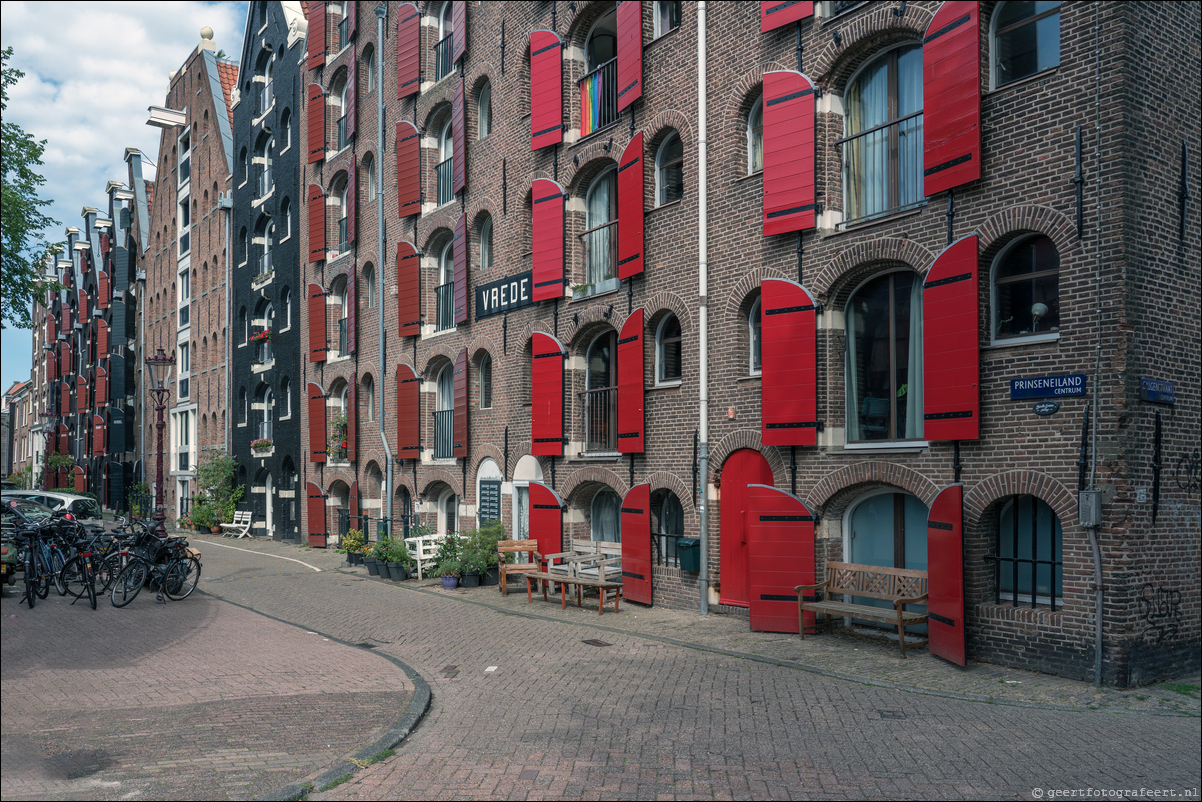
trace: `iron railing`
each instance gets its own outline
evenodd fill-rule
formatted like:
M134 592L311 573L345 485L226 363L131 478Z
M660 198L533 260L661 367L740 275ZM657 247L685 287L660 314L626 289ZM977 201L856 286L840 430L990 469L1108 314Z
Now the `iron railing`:
M348 348L348 318L343 318L338 321L338 351L340 355L345 355L349 353Z
M258 437L261 439L273 440L273 421L271 416L265 412L265 416L258 428Z
M916 112L899 119L873 127L838 141L842 147L848 223L880 216L920 203L924 200L923 187L923 112Z
M587 452L613 452L617 450L616 437L616 407L617 393L615 387L582 391L581 395L584 403L585 419L585 448Z
M453 184L453 163L454 157L452 156L437 165L435 169L437 186L437 202L439 206L450 202L454 199Z
M345 114L337 120L337 136L338 150L341 150L346 147L348 143L347 132L347 117Z
M408 516L402 515L392 518L386 516L380 517L374 517L365 513L355 516L349 515L349 510L340 508L337 512L337 523L339 536L345 536L352 528L362 531L366 542L374 542L384 539L409 536L410 520ZM394 536L393 531L393 524L399 524L398 531Z
M454 457L454 428L453 423L454 410L442 410L433 412L434 420L434 458L439 459L450 458Z
M440 331L455 328L454 313L455 291L455 283L452 281L435 288L436 312L435 318L436 322L435 330Z
M338 254L346 253L349 249L348 236L348 218L344 217L338 221Z
M1053 612L1057 609L1057 599L1061 597L1062 587L1056 576L1063 578L1062 560L1057 558L1060 551L1057 547L1056 522L1052 520L1044 544L1040 543L1038 500L1033 496L1013 496L1011 500L1012 530L1008 544L1003 541L1000 519L995 536L995 553L985 558L995 563L995 602L1010 601L1016 608L1025 594L1022 584L1029 579L1030 605L1032 609L1039 607L1040 598L1044 599ZM1030 528L1029 557L1020 556L1022 551L1021 537L1019 504L1024 501L1030 505ZM1040 552L1046 555L1047 559L1040 559Z
M670 567L679 566L679 557L677 549L677 541L685 535L679 534L660 534L653 534L651 538L654 555L654 561L656 565L664 565Z
M575 293L579 296L586 296L617 287L620 283L616 276L618 236L617 221L597 226L581 234L584 259L584 287Z
M581 135L586 136L616 122L618 117L617 104L616 59L611 59L587 74L578 81L581 101Z
M265 251L259 261L259 276L261 277L269 274L272 270L272 259L270 251Z
M256 110L256 116L260 116L266 112L271 106L273 98L270 83L264 83L260 88L258 95L258 102Z
M454 64L452 60L452 35L448 34L434 46L435 56L435 78L436 82L450 74L454 69Z

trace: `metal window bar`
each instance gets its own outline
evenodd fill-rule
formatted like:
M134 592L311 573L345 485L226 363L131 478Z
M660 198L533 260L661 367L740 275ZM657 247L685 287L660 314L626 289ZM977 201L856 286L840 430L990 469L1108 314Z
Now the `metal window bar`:
M923 112L916 112L909 115L874 127L837 141L842 148L847 209L846 225L881 216L918 204L925 199L923 192Z
M269 415L261 423L259 429L259 438L271 440L273 435L273 421Z
M1063 577L1062 559L1038 559L1038 542L1039 533L1036 496L1015 496L1010 500L1013 505L1011 551L1009 555L1002 554L1000 519L995 536L995 554L989 558L995 563L995 604L1003 601L1002 570L1008 570L1011 582L1010 599L1014 608L1020 603L1019 579L1021 566L1030 566L1031 586L1031 609L1038 608L1038 565L1048 565L1050 573L1048 598L1051 611L1055 613L1057 596L1057 572ZM1018 557L1019 529L1019 505L1024 498L1029 501L1031 518L1031 558ZM1050 558L1057 554L1056 532L1054 522L1050 534Z
M586 437L586 452L612 452L617 450L616 437L616 407L617 393L615 387L582 391L581 395L584 400Z
M434 420L434 458L439 459L450 458L454 457L453 436L453 410L442 410L433 412Z
M618 118L617 103L616 58L602 64L578 81L581 103L581 135L586 136L616 122Z
M190 452L185 450L177 453L177 470L182 471L188 471L190 468Z
M598 285L614 279L616 274L618 235L617 220L596 226L580 235L584 254L584 272L586 288L581 294L588 295L600 289Z
M182 495L179 500L179 508L181 516L190 513L192 499L190 495Z
M337 120L337 136L338 150L341 150L347 146L347 117L345 114Z
M349 245L347 238L348 218L344 217L338 221L338 254L346 253L349 249Z
M454 64L452 60L452 35L448 34L434 46L435 56L435 78L436 82L450 74L454 69Z
M348 352L348 318L343 318L338 321L338 353L345 356Z
M670 567L679 567L679 557L677 549L677 541L685 535L679 534L658 533L651 536L655 564Z
M439 206L451 202L454 198L452 174L454 157L452 156L438 164L435 168L437 188L437 202Z
M455 283L452 281L435 288L436 310L436 324L435 331L441 331L455 328L454 313Z

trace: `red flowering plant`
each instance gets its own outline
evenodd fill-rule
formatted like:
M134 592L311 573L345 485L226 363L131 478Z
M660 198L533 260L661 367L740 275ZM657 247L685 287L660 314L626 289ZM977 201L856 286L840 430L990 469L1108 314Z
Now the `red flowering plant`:
M266 342L270 343L272 339L272 328L264 328L250 335L249 340L250 342L259 343Z

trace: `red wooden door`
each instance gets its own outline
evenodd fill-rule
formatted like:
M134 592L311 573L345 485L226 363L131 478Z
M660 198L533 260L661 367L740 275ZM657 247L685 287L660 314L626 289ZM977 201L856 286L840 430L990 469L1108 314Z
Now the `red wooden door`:
M722 604L747 607L749 596L747 580L748 556L748 534L746 530L746 514L748 507L748 484L773 485L773 475L764 456L754 449L741 449L733 453L723 464L720 503L720 600Z
M761 16L760 29L762 33L799 21L805 18L813 16L813 1L809 0L789 2L785 0L762 0L760 4L760 12Z
M400 362L396 367L397 385L397 405L396 403L398 456L401 459L420 459L419 434L419 408L420 380L409 365Z
M410 241L397 242L398 327L400 336L417 336L420 332L421 317L420 302L420 254Z
M532 377L531 432L532 444L531 453L537 455L563 455L563 348L559 341L550 335L537 331L533 336L532 349Z
M313 83L307 86L308 109L307 145L308 149L308 163L313 164L325 159L325 97L324 92L320 84Z
M653 603L650 519L650 485L645 483L634 486L628 491L621 502L621 542L623 595L624 599L649 605Z
M467 322L469 315L468 289L469 249L466 214L460 216L454 229L452 250L454 291L453 317L456 326Z
M306 484L306 520L309 545L315 547L325 547L327 542L327 535L325 497L318 485L309 480Z
M469 371L467 349L463 348L458 354L453 367L453 455L457 458L468 456L468 442L469 430L468 411L469 407L468 398L468 375Z
M929 25L923 40L924 156L924 195L930 196L981 178L981 83L979 3L974 0L952 0L941 5Z
M536 303L563 297L564 269L564 202L565 192L562 186L549 179L535 179L532 184L533 206L533 250L532 261L533 283L533 299Z
M562 516L563 502L554 490L540 482L530 481L528 491L530 509L528 517L530 538L538 541L538 550L540 554L554 554L562 551Z
M763 156L764 166L762 183L763 215L763 235L767 236L813 228L816 224L815 143L815 103L817 91L808 77L796 71L772 71L764 74L763 113Z
M616 12L617 63L616 67L617 89L617 111L621 113L643 94L643 70L642 3L634 0L618 0Z
M466 100L464 80L462 76L457 84L453 95L451 117L453 149L452 172L452 192L457 195L464 189L466 181Z
M928 573L929 577L927 610L929 618L928 624L929 652L961 666L966 665L966 640L964 599L962 517L962 485L950 485L942 490L931 505L928 517L927 542Z
M312 70L325 64L326 50L326 4L322 2L316 2L308 5L307 14L308 31L307 40L308 59L307 68Z
M786 492L766 485L755 484L748 487L748 573L751 631L798 633L798 623L796 585L814 583L815 570L813 517L800 499ZM805 624L810 627L814 624L813 614L807 613Z

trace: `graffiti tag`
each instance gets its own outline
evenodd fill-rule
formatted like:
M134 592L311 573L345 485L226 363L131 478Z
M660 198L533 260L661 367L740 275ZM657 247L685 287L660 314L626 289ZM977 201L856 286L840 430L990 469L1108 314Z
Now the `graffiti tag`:
M1158 644L1164 641L1166 637L1174 638L1178 635L1181 615L1180 611L1181 595L1179 590L1164 588L1156 588L1149 583L1143 586L1139 600L1139 608L1148 627L1143 634L1155 633Z
M1192 494L1199 490L1200 478L1202 471L1202 450L1195 449L1192 454L1183 454L1177 461L1174 473L1174 478L1178 488Z

